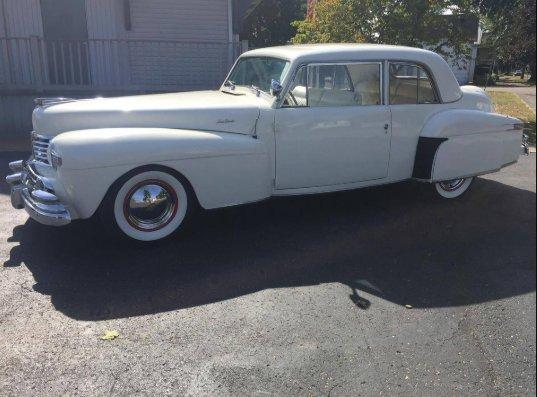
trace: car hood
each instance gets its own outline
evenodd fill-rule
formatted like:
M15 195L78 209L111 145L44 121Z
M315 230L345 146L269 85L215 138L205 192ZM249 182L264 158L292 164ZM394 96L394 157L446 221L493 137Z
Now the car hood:
M67 131L107 128L165 128L238 133L239 134L252 134L258 118L262 99L253 94L243 93L227 93L219 91L204 91L200 92L176 93L109 98L99 98L66 102L40 106L35 109L33 115L33 130L38 134L52 137Z

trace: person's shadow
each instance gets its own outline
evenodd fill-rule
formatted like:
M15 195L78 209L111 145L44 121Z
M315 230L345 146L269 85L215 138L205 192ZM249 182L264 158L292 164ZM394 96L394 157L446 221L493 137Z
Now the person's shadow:
M34 291L49 295L56 309L75 319L96 320L128 317L181 309L230 299L264 290L338 282L349 286L349 298L356 299L356 291L373 294L371 311L380 298L402 305L427 308L476 304L535 291L535 193L478 178L471 194L460 201L435 200L428 185L407 183L352 192L310 197L276 199L250 206L209 212L200 215L185 235L154 247L119 247L106 243L99 227L84 221L59 229L44 227L31 221L14 229L9 241L20 242L11 251L5 267L25 265L35 277Z

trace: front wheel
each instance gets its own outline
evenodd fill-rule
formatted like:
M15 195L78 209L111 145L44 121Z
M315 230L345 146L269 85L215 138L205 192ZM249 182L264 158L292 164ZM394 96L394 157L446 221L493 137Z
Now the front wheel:
M151 242L163 239L171 235L183 225L191 211L192 203L188 185L171 174L161 170L151 169L128 175L120 179L112 188L103 203L101 214L101 221L105 223L106 228L117 236L141 242Z
M471 177L469 178L463 178L445 181L438 182L434 184L436 192L442 197L446 199L453 199L458 198L468 191L472 184L475 178Z

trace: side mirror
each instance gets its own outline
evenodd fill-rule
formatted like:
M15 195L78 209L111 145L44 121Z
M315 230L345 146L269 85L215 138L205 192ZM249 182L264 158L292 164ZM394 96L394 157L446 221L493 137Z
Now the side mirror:
M283 90L283 88L281 84L278 80L273 79L271 82L271 85L270 92L272 96L279 97L279 96Z

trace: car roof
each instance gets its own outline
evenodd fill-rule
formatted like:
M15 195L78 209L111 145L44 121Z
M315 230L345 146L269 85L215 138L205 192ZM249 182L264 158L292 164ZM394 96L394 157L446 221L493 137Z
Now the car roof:
M325 57L330 56L340 59L346 55L356 55L359 53L373 53L386 56L386 54L398 55L405 54L407 55L412 54L420 56L424 56L428 51L421 49L411 47L387 45L365 44L305 44L301 45L292 45L271 47L253 50L246 54L256 56L275 56L282 57L289 60L295 60L300 58L321 56Z
M318 62L357 61L389 60L418 63L426 66L432 73L436 83L443 102L454 102L462 98L462 92L451 68L441 56L431 51L418 48L388 45L366 44L307 44L303 45L293 45L273 47L253 50L245 53L241 57L270 57L286 59L295 64Z

